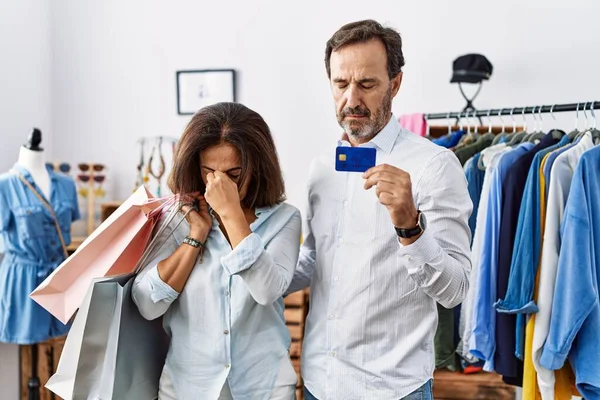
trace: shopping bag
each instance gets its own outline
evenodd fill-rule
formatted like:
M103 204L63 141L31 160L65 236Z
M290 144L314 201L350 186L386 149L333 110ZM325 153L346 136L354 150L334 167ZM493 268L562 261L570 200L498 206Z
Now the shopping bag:
M50 378L45 387L63 399L144 400L157 398L160 375L166 359L169 341L159 319L148 321L141 316L131 296L131 289L137 273L164 243L157 243L156 239L172 220L177 211L173 209L160 225L160 228L134 267L131 267L132 273L108 278L93 278L65 342L56 373Z
M75 253L68 258L41 283L29 296L63 323L67 323L81 304L86 292L94 278L122 275L130 273L146 247L157 217L162 209L174 203L175 195L167 199L154 199L143 185L133 194L114 212L80 245Z
M135 279L134 273L115 277L94 279L87 294L85 303L79 310L66 340L56 373L48 381L45 387L63 399L144 400L157 398L159 381L168 350L169 340L161 324L161 319L149 321L141 316L131 297L131 288Z

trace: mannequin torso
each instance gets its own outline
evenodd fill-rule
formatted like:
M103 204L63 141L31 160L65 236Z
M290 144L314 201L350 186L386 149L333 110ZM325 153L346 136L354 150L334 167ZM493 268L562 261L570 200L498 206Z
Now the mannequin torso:
M20 149L19 157L17 163L28 171L29 171L33 179L48 201L50 201L50 177L47 169L46 169L44 153L43 151L36 151L30 150L23 146Z

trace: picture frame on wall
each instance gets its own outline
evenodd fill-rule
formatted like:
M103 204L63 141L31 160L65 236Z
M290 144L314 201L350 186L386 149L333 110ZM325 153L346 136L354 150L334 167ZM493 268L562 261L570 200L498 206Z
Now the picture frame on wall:
M176 72L177 94L177 110L179 115L192 115L202 108L220 102L236 102L235 70L231 69L205 69L203 70L181 70Z

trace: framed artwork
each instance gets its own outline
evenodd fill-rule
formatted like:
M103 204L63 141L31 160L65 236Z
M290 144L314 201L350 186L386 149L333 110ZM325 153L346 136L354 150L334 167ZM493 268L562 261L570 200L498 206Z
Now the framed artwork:
M220 102L236 102L235 73L234 69L210 69L208 70L184 70L176 72L177 90L177 106L179 115L192 115L202 108Z

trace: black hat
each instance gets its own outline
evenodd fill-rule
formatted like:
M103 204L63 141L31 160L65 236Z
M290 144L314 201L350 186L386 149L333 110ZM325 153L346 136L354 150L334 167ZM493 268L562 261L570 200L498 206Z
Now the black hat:
M459 57L453 61L453 73L451 83L479 83L484 80L488 80L492 74L493 66L486 57L480 54L468 54Z

